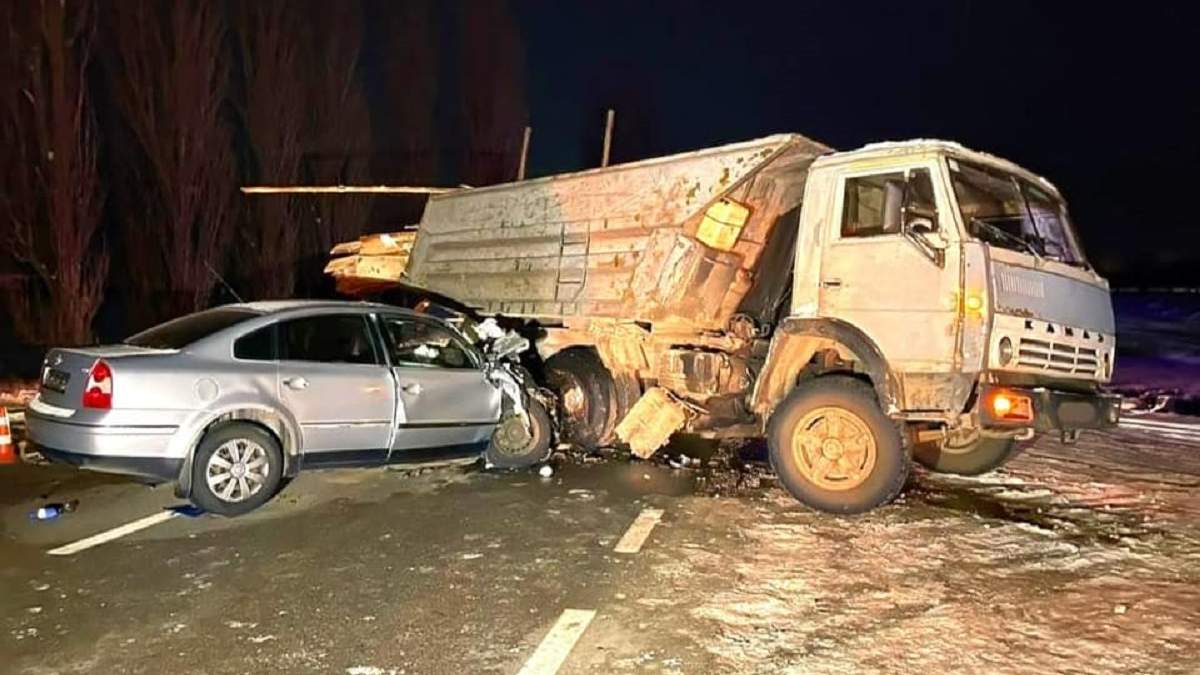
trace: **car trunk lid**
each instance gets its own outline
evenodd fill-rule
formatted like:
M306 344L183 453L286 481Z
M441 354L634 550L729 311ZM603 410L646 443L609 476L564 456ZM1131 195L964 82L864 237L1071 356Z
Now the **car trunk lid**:
M52 406L73 410L81 408L84 389L92 366L101 358L114 370L114 380L119 378L121 361L125 359L158 354L170 353L174 351L123 345L74 348L57 348L49 351L43 364L39 396L42 401Z

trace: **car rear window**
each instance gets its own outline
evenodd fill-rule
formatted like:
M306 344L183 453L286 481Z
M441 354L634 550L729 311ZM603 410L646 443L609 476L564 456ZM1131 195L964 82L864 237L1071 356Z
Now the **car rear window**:
M159 325L137 334L127 339L124 344L142 347L160 349L181 349L199 340L244 321L259 317L260 313L248 309L224 307L212 309L178 318Z

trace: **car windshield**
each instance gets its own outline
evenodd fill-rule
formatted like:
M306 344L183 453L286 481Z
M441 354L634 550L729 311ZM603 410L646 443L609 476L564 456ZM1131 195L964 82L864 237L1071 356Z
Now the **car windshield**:
M950 158L949 163L953 184L963 221L971 235L992 245L1027 252L1069 264L1083 266L1085 262L1080 248L1074 237L1065 204L1051 192L1029 181L1004 172Z
M199 340L238 323L260 316L260 313L245 308L223 307L208 310L178 318L148 329L125 340L125 344L134 346L157 349L181 349Z

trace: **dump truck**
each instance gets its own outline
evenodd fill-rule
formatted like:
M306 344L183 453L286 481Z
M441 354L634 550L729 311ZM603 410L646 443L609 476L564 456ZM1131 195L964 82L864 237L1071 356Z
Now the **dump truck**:
M1119 399L1102 391L1112 374L1115 351L1114 320L1108 284L1088 262L1061 195L1050 182L1009 161L942 140L877 143L842 153L803 136L788 134L621 165L433 195L405 252L402 284L454 299L482 314L520 322L536 346L539 375L556 395L562 438L580 446L623 444L644 458L683 433L714 439L766 437L772 464L783 486L802 503L828 512L861 513L896 497L914 459L934 471L976 475L999 466L1035 435L1048 432L1071 444L1082 430L1110 427L1118 422Z

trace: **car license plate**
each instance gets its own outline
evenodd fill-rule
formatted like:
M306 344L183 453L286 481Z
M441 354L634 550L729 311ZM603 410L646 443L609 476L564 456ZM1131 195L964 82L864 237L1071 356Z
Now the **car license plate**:
M48 368L45 372L42 382L43 388L59 393L65 393L70 379L70 374L64 371Z

